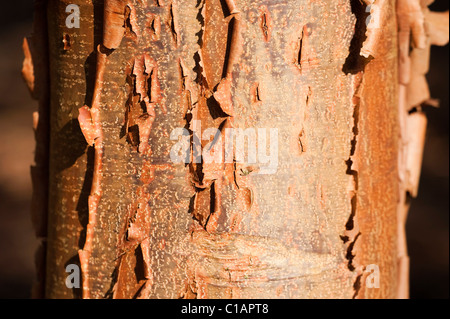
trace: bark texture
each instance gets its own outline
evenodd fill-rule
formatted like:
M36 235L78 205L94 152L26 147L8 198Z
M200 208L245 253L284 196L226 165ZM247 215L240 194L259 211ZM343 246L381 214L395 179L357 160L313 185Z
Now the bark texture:
M432 12L427 8L434 0L417 0L413 1L399 0L397 4L397 13L399 36L399 100L398 104L400 129L399 162L399 179L400 183L399 193L400 197L397 216L398 232L398 262L399 272L397 298L409 298L409 261L406 244L405 224L411 200L418 195L418 190L424 147L427 123L426 115L423 111L423 107L430 106L438 106L439 102L431 98L425 75L428 73L429 67L431 45L446 45L449 40L449 12Z
M427 11L430 1L356 0L315 1L305 0L276 1L268 0L38 0L34 40L39 51L26 50L24 73L30 88L40 86L39 127L43 133L37 134L38 149L36 161L40 174L35 183L37 234L45 239L46 266L41 266L39 297L58 298L382 298L407 297L407 256L403 231L409 196L416 196L426 123L420 106L431 103L424 87L429 45L446 43L445 16ZM192 146L198 132L217 127L225 138L226 128L278 128L278 171L274 174L259 174L263 166L238 163L209 164L195 161L199 150L192 149L190 165L172 163L169 155L174 142L169 136L176 128L188 128ZM65 284L67 264L78 264L82 271L82 289L68 289ZM66 28L66 8L70 3L80 6L81 28ZM380 287L376 289L366 286L368 264L380 266ZM369 18L368 4L379 21ZM211 139L200 141L204 147ZM412 29L414 44L409 42Z

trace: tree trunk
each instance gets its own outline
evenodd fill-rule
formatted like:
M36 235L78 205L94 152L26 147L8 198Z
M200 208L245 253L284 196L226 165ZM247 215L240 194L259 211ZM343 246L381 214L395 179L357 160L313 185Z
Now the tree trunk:
M403 229L408 196L416 196L425 124L420 107L429 100L424 81L429 44L444 44L446 31L439 25L423 21L430 1L358 0L292 0L288 1L254 0L36 0L35 35L24 44L26 55L23 73L33 92L39 83L40 108L37 141L42 154L36 158L35 191L35 220L45 245L35 297L62 298L379 298L407 297L408 266ZM82 276L81 289L66 287L66 265L80 265ZM67 5L79 6L81 26L69 28ZM174 161L174 147L182 146L187 141L187 163ZM210 163L207 154L218 156ZM231 134L242 134L233 142ZM411 29L414 41L409 43Z

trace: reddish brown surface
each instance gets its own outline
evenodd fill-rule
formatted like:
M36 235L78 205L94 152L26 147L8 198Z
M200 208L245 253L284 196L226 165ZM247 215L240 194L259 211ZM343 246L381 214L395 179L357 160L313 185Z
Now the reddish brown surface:
M160 249L163 249L164 247L163 241L161 241L160 244ZM364 127L364 121L360 121L362 122L359 122L361 127ZM361 145L364 145L362 141L361 143L361 140L358 141L362 144L359 144L361 148ZM304 131L306 132L304 136L308 134L308 130ZM359 199L361 200L364 198L361 196L359 196ZM200 274L198 274L198 275L200 279L202 275ZM360 237L360 239L363 239L363 237ZM312 96L314 96L313 94ZM310 99L312 99L311 97ZM373 145L372 147L374 147ZM165 172L164 174L166 174ZM359 167L358 168L359 170Z
M86 156L79 157L69 170L55 171L56 163L66 142L64 136L51 140L50 193L49 225L57 226L48 236L48 271L53 276L47 280L46 296L63 297L69 293L61 280L64 276L56 260L72 254L75 247L66 241L80 225L72 219L69 201L79 196L81 182L88 188L86 236L79 237L79 258L83 276L83 298L119 297L158 298L195 297L199 298L262 297L298 298L357 298L364 264L356 264L355 254L361 261L366 253L357 249L359 242L374 242L358 231L357 217L368 209L357 207L360 190L359 173L357 154L360 99L368 101L375 87L386 87L386 95L376 95L379 106L395 105L397 98L389 83L395 82L395 73L385 71L390 78L381 84L375 77L362 92L364 64L358 50L359 33L354 34L350 56L346 55L355 21L351 11L356 14L356 30L362 29L360 12L343 3L326 15L308 16L308 12L326 9L318 4L308 4L306 9L294 3L287 4L234 2L211 1L194 4L183 1L147 5L128 1L105 1L103 22L95 19L95 10L83 1L78 1L84 13L93 10L93 25L103 23L103 39L95 43L95 28L72 31L70 48L61 56L60 45L55 40L64 29L64 5L58 1L49 13L51 77L59 80L51 87L52 137L68 121L78 102L77 85L66 76L80 68L78 60L87 54L81 42L95 46L96 72L92 87L87 87L85 106L78 111L81 130L87 143L94 147L90 181L74 171ZM171 144L168 138L171 131L182 124L196 134L210 127L222 130L222 137L226 128L278 128L284 142L279 146L280 166L274 175L257 175L263 169L257 165L192 163L186 167L167 162ZM384 28L387 41L378 34L367 32L368 44L395 53L396 25L392 23ZM383 157L380 171L373 167L372 176L387 176L389 185L395 188L397 158L394 144L392 156ZM379 240L373 263L385 261L384 272L390 279L397 270L395 260L383 257L396 251ZM149 12L152 19L166 21L157 38L145 36L142 28L156 34L157 27L148 29L148 21L139 17ZM395 69L395 55L379 54L381 63L374 71ZM126 101L121 85L128 70L132 70L130 83L135 94ZM374 215L384 224L393 217L390 205L382 205ZM396 283L386 281L379 297L393 297ZM154 174L151 179L136 180L147 166ZM397 124L394 110L386 126L395 132ZM387 3L381 9L384 15L394 14L395 8ZM143 107L143 115L132 105L137 102ZM281 30L269 38L270 28ZM385 136L396 142L396 133ZM137 268L143 268L143 277L138 277ZM327 43L332 50L323 50L322 43ZM134 58L130 69L128 65L130 53ZM247 82L259 84L252 90ZM125 114L124 127L118 125ZM384 241L392 244L390 235ZM386 200L395 204L395 197ZM300 289L309 282L309 289ZM394 169L382 170L392 164ZM370 124L377 119L369 117ZM129 195L116 197L122 192Z

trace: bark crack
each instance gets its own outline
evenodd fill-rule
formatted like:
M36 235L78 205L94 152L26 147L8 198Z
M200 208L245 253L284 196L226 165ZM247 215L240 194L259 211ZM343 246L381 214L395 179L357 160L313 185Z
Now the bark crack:
M172 35L172 37L176 47L178 47L180 43L178 28L178 21L177 17L176 8L174 8L174 2L173 0L170 4L169 9L169 19L167 23L169 28Z
M273 25L271 16L267 6L261 6L260 9L260 25L263 36L263 38L265 42L269 42L271 38L272 31Z
M347 246L345 258L347 259L347 266L350 272L356 272L357 275L353 286L355 291L353 298L357 298L360 288L361 277L363 273L361 267L355 263L356 252L357 250L355 247L358 240L362 235L359 229L357 215L359 181L357 168L355 168L355 157L357 150L357 146L359 131L360 100L359 93L363 77L363 73L361 72L352 77L353 92L354 92L352 101L353 107L353 113L352 117L353 121L352 136L350 143L350 151L349 158L346 162L347 167L346 174L350 176L348 189L351 205L351 210L349 218L345 226L345 232L340 237L344 244Z
M367 27L366 22L369 16L370 12L366 12L367 5L359 0L350 0L352 13L355 15L356 21L354 28L354 35L351 41L349 50L349 54L343 66L343 72L346 74L352 74L354 75L360 72L364 71L365 66L370 62L371 58L362 55L362 50L365 42L368 38L367 33Z

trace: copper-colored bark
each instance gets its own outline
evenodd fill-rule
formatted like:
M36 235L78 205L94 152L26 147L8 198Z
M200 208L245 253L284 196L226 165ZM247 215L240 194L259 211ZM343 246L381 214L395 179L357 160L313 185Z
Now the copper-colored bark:
M429 99L425 78L429 45L446 43L445 19L425 9L430 1L363 0L310 1L184 0L161 1L121 0L50 0L39 2L48 9L47 24L39 27L49 33L50 124L48 225L47 246L45 297L53 298L383 298L406 297L408 265L403 227L406 216L407 194L416 196L426 122L419 107ZM240 164L237 153L231 162L211 163L197 160L201 150L196 140L211 128L218 129L224 141L229 128L278 128L278 172L263 176L264 164ZM189 165L170 161L171 133L178 128L188 128L192 147ZM82 291L65 287L65 264L79 264L82 271ZM65 6L77 3L82 16L80 29L65 28ZM33 92L40 81L31 71L36 60L25 45L24 76ZM380 268L380 289L366 286L367 267L374 264ZM367 26L366 5L372 5L372 14L378 16L379 28L372 19ZM205 136L200 142L203 148L212 141ZM411 31L415 42L409 42Z

